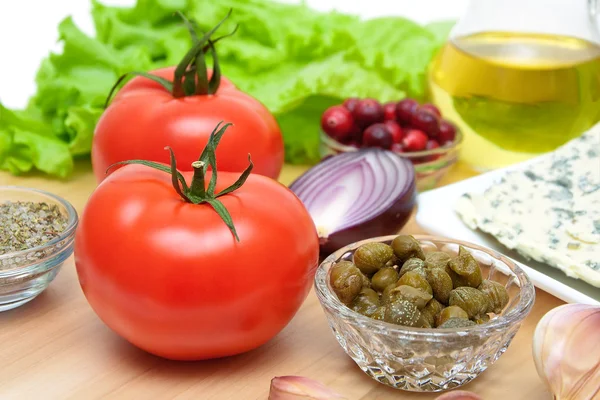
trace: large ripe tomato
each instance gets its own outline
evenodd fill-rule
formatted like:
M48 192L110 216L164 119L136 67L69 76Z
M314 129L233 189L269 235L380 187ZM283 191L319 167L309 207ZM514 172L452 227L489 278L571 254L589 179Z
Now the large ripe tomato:
M171 359L186 360L206 359L236 354L258 347L276 335L292 318L308 294L318 261L318 241L315 228L310 216L298 198L284 186L266 177L252 174L240 189L219 198L230 214L240 239L236 240L224 222L210 205L186 203L174 190L169 174L142 165L127 165L115 171L102 182L91 196L82 215L76 236L75 255L76 268L85 296L96 313L110 328L133 344L151 353ZM232 184L240 174L218 172L217 191ZM191 172L185 172L186 181L190 182Z
M210 132L219 121L232 122L233 126L223 140L217 153L220 171L242 172L246 166L248 153L252 155L255 166L253 172L273 178L278 178L284 159L284 150L282 136L276 120L259 101L240 91L225 78L221 78L221 85L215 94L186 96L178 98L159 84L147 78L135 77L122 88L101 117L96 127L92 147L92 160L94 172L99 183L105 178L107 168L116 162L134 159L142 159L168 163L169 159L164 147L170 145L178 155L180 170L191 170L191 165L207 142ZM174 67L151 71L151 74L170 80L174 79Z

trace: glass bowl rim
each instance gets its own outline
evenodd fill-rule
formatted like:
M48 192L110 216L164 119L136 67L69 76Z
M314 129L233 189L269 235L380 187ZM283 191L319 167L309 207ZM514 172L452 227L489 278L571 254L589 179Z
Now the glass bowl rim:
M447 154L451 151L460 149L464 140L464 136L461 130L457 126L456 131L456 136L451 146L443 147L439 147L434 149L421 151L402 153L396 152L389 150L402 157L409 159L417 158L434 155L443 155ZM348 152L361 150L361 149L343 144L328 135L321 129L319 131L321 140L328 146L337 151ZM426 163L422 163L421 165Z
M480 245L464 241L429 235L411 235L419 241L429 241L441 243L462 245L485 253L493 258L502 262L516 275L520 286L520 301L506 314L500 315L486 323L462 328L417 328L398 325L370 318L355 311L343 304L329 288L329 274L326 272L322 283L318 278L323 274L326 267L331 265L343 255L352 249L366 243L390 241L399 235L388 235L375 237L352 243L338 250L327 257L317 268L314 281L315 291L320 302L325 306L334 309L337 315L353 324L359 324L363 326L367 326L377 332L385 334L395 333L402 334L408 334L416 336L443 337L452 337L463 336L474 333L483 334L490 330L504 330L521 321L530 313L535 301L535 289L529 277L518 265L507 257L493 250Z
M72 204L63 198L52 193L40 189L18 186L0 186L0 193L7 190L17 192L41 194L41 195L49 197L66 209L68 218L67 225L60 235L45 243L28 249L11 252L0 255L0 261L26 255L29 253L39 251L52 246L63 240L68 238L73 235L78 223L78 216L76 211ZM0 271L0 275L10 271L19 270L19 267L14 269L10 269L6 271ZM21 268L28 268L25 266Z

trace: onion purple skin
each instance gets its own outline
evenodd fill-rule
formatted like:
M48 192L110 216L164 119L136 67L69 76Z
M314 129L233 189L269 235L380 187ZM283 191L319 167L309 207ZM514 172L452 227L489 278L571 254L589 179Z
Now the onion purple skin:
M374 149L362 149L356 152L343 153L323 160L292 183L289 188L296 193L312 215L318 230L327 224L323 220L330 220L328 211L334 210L333 215L339 209L345 210L344 218L339 219L331 226L325 226L328 236L320 236L320 256L324 258L341 248L355 242L373 237L397 234L407 222L411 215L416 202L416 179L413 164L388 150ZM370 198L366 194L379 193ZM341 201L342 206L337 208Z
M390 235L398 233L408 221L411 215L416 202L416 191L413 184L413 188L398 200L393 206L383 213L372 219L332 234L327 238L320 238L320 257L323 259L341 248L358 241L374 237Z

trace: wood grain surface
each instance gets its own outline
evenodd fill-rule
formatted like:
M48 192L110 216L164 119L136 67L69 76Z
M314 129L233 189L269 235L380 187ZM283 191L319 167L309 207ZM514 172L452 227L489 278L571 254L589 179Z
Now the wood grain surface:
M270 342L251 352L228 358L198 362L177 362L161 359L139 350L117 336L99 320L88 305L78 283L73 262L71 257L48 289L31 302L17 309L0 313L0 399L144 399L210 399L226 400L267 399L270 381L274 376L301 375L319 380L353 400L435 399L435 394L417 394L395 390L378 383L365 375L343 351L332 334L313 291L290 324ZM477 393L487 400L503 399L518 400L547 400L552 398L537 375L532 357L532 337L536 324L547 311L561 304L560 300L537 289L537 299L533 309L504 355L482 375L463 388ZM53 180L33 174L17 178L0 172L0 185L19 185L47 190L68 199L80 213L96 184L88 162L82 161L77 164L76 175L65 181ZM472 176L474 172L458 164L441 184L445 184ZM287 185L306 168L286 165L281 179ZM423 233L412 219L402 231L409 233Z

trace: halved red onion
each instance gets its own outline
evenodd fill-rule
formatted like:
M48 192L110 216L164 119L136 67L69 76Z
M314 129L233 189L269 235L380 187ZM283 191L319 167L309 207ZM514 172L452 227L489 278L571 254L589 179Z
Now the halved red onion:
M415 204L416 193L414 168L411 162L387 150L375 149L363 149L359 151L343 153L326 159L309 170L290 185L290 189L302 200L312 217L321 240L321 253L325 256L353 242L377 236L395 234L405 225Z

